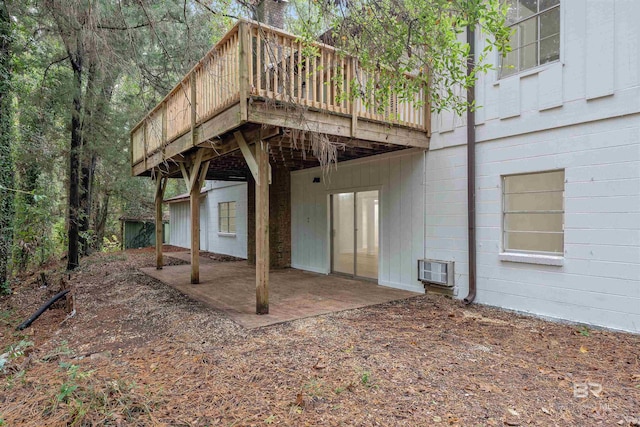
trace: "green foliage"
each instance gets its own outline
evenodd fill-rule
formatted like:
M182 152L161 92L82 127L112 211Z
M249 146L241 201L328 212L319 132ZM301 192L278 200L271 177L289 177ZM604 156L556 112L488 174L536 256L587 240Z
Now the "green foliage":
M12 78L13 58L14 26L11 21L4 0L0 5L0 291L5 292L8 287L7 283L10 267L8 263L12 243L13 221L14 214L13 201L14 196L9 189L14 186L14 167L11 152L11 143L13 136L13 105L11 97L13 80Z
M118 238L114 233L109 240L108 236L103 238L102 251L107 253L112 252L116 252L120 250L121 246L121 244Z
M94 371L82 372L78 365L65 362L60 362L59 366L67 371L67 380L61 385L56 398L59 403L67 403L74 393L79 387L78 381L86 379L92 375Z
M360 377L360 381L362 385L367 386L369 386L371 382L371 373L368 371L363 371Z
M1 121L2 126L13 125L11 133L2 128L0 136L0 186L19 190L10 194L0 188L1 203L15 200L15 211L1 206L0 213L8 212L7 218L16 218L11 227L2 224L1 228L15 244L6 248L16 268L24 270L62 255L68 243L68 201L70 124L73 108L73 99L77 92L72 65L82 60L82 71L80 84L81 164L90 176L80 195L87 200L78 216L84 224L79 237L93 250L100 250L104 243L112 251L117 240L104 237L119 235L120 225L118 219L123 214L149 214L153 212L153 184L147 180L130 177L129 130L193 65L232 24L228 17L213 15L193 1L171 0L164 2L113 2L98 0L87 9L85 0L26 2L2 2L2 12L7 5L9 19L3 19L1 30L10 30L12 43L11 72L6 72L5 62L0 63L0 77L11 76L11 96L2 96L0 119L10 116L2 113L15 109L13 119ZM232 3L225 0L206 2L214 11L231 11ZM9 79L0 79L0 94L6 94L3 84L9 84Z
M4 311L0 311L0 324L7 326L10 325L10 320L15 311L12 310L8 310Z
M68 342L64 339L54 350L46 355L41 359L44 361L49 361L57 359L61 356L69 356L73 354L73 352L68 346Z
M505 25L506 9L499 0L387 0L372 1L368 0L355 0L347 2L294 2L299 19L291 26L308 40L324 32L323 37L347 53L358 58L360 68L368 77L357 77L350 83L360 89L352 92L361 96L366 105L372 103L381 111L387 106L390 93L398 94L401 100L411 99L424 87L428 87L430 100L433 110L452 110L460 114L468 108L465 90L473 86L479 73L484 73L492 67L492 61L487 60L495 51L507 53L510 30ZM476 69L467 76L467 62L469 58L470 48L464 37L467 27L479 30L483 42L482 47L472 60ZM408 80L404 76L408 74L416 77Z
M588 327L583 325L578 330L578 332L581 336L588 337L590 336L590 332Z
M9 345L5 350L4 354L0 354L0 373L4 372L7 365L12 361L18 358L23 356L26 349L34 345L31 341L22 340L17 343Z
M100 419L107 425L113 425L135 421L141 414L150 414L153 401L141 401L135 390L136 383L122 380L101 380L95 377L95 371L82 371L79 366L71 363L61 362L59 365L66 375L65 381L54 393L51 400L51 404L42 410L48 415L61 410L66 412L67 426L96 424L91 420Z
M0 295L9 295L12 293L11 284L9 279L4 279L0 277Z

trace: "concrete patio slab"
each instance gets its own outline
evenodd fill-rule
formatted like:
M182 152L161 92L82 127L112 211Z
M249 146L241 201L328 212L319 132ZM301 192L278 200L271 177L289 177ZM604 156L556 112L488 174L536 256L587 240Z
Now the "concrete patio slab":
M418 293L379 286L372 282L347 278L339 276L317 274L294 269L271 270L269 291L270 311L268 315L255 315L255 269L244 261L225 262L209 261L200 263L200 284L194 285L190 284L190 265L165 266L161 271L153 267L140 269L147 275L178 290L188 296L221 311L238 323L247 328L255 328L312 316L415 297Z

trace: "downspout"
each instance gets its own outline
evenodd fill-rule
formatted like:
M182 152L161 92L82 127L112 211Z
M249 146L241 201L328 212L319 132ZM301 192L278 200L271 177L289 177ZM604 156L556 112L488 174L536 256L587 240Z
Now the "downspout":
M470 304L476 299L476 211L475 182L475 145L476 141L474 104L475 98L475 83L467 89L467 101L469 105L467 108L467 192L468 214L468 265L469 279L468 294L464 301L465 304ZM475 53L475 35L473 26L467 26L466 35L470 48L467 63L467 76L471 75L474 69Z

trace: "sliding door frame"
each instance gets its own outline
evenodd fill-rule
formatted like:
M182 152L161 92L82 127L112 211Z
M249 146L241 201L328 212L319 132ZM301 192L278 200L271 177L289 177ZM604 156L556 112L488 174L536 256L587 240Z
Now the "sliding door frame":
M359 279L373 281L378 284L381 270L382 250L382 226L383 220L382 211L382 186L371 186L365 187L346 188L333 190L327 192L328 202L328 234L329 242L328 249L329 273ZM357 225L357 193L368 192L371 191L378 191L378 219L377 230L378 234L377 277L373 278L357 275L357 240L358 236ZM349 193L353 194L354 204L353 208L354 210L353 232L354 230L353 247L354 252L353 261L353 274L339 272L334 270L334 237L333 233L334 227L334 196L345 193Z

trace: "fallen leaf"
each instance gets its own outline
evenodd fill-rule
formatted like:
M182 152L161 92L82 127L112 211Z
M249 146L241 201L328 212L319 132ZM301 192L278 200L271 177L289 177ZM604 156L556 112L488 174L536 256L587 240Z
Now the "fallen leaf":
M434 415L433 420L436 423L440 423L442 420L443 419L439 416L435 416Z
M583 353L587 353L588 351L588 349L586 347L582 346L580 348L580 352Z
M302 393L298 393L296 397L295 406L302 407L306 406L303 398Z

